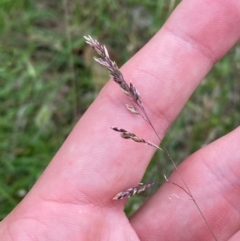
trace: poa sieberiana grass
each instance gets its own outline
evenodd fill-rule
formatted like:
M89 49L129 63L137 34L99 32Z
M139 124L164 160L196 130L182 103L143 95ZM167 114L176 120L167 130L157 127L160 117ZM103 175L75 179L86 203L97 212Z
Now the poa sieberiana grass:
M96 39L94 39L90 36L85 36L86 43L90 45L97 53L101 57L94 57L95 61L102 65L106 67L110 75L114 82L118 84L123 93L129 97L133 103L133 105L126 104L126 109L132 113L141 116L152 129L161 142L160 137L153 125L146 112L139 92L135 86L131 83L128 84L125 80L123 75L119 69L116 63L110 59L108 52L105 46L100 44ZM173 182L165 177L167 183L175 185L183 190L190 198L193 201L205 222L211 232L214 239L217 240L217 239L204 215L201 210L186 182L179 171L175 163L167 149L161 144L160 147L151 142L140 137L133 133L121 128L117 127L109 127L117 132L120 132L122 138L132 140L136 142L146 144L159 150L164 152L170 160L174 167L182 182L182 185ZM130 197L144 191L159 182L152 182L150 183L139 183L137 186L129 188L118 193L113 197L113 200L117 200Z

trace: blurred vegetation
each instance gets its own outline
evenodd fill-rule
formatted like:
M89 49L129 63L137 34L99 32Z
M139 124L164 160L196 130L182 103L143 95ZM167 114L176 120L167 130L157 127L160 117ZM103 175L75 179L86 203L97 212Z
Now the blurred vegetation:
M16 1L6 0L0 0L0 116L0 219L4 218L20 201L38 178L69 133L76 122L94 99L97 93L108 79L108 75L105 70L92 62L92 53L86 45L82 36L90 34L106 44L109 48L111 54L120 66L148 41L166 20L176 5L176 0L149 1L145 0L114 1L106 0L93 1L81 0L46 1L20 0ZM240 117L239 93L240 89L239 77L240 63L240 46L236 46L226 57L217 64L194 94L165 139L165 143L174 159L180 161L196 150L232 130L238 125ZM173 169L167 159L158 153L150 164L144 179L145 181L162 180L162 173L167 174ZM130 214L151 194L152 189L141 195L131 198L125 211Z

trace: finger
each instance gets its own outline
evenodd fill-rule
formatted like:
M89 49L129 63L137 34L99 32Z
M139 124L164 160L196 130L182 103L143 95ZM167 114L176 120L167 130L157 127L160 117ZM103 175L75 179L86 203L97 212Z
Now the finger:
M240 127L231 133L223 137L192 155L179 167L179 171L186 181L192 193L215 235L218 240L227 240L237 232L240 228L240 219L239 215L240 207L239 201L240 189L240 170L239 168L240 154L239 150L240 146L239 134L240 136ZM141 241L150 240L190 240L214 240L205 222L194 204L182 190L175 186L166 183L154 196L149 199L131 219L131 223L139 236ZM183 185L176 172L169 178L180 185Z
M233 45L239 37L239 26L238 22L239 4L234 1L191 1L186 0L179 7L165 25L148 44L125 65L122 69L124 75L127 80L131 79L140 91L150 118L157 129L162 134L178 114L185 103L203 77L217 60L221 58ZM153 153L154 149L121 139L109 129L110 125L122 127L143 137L157 142L157 139L143 120L130 115L125 111L124 104L130 102L121 92L115 83L110 82L99 95L97 99L75 127L38 182L25 200L33 200L40 196L53 200L61 200L65 202L87 203L91 202L99 205L106 204L116 193L125 188L134 185L139 182ZM200 10L205 13L200 15L196 13Z

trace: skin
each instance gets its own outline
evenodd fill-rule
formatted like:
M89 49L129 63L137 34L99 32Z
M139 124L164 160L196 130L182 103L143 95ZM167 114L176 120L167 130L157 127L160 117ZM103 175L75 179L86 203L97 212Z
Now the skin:
M112 197L120 191L136 185L140 180L154 152L154 148L122 139L108 127L112 125L124 128L158 144L158 139L142 119L129 114L123 105L130 102L115 83L110 81L101 92L98 97L78 123L35 185L24 199L0 224L0 241L19 240L48 240L55 241L68 240L73 241L77 240L152 241L160 240L183 241L199 241L214 240L204 221L193 203L182 190L172 185L164 184L129 220L123 212L125 200L112 201ZM166 23L144 48L125 64L121 69L126 79L131 80L140 92L150 119L162 137L177 116L199 83L212 67L240 38L240 1L232 0L183 0ZM186 181L213 231L219 241L227 240L232 241L240 240L240 167L240 129L238 128L227 135L196 152L180 165L179 171ZM180 183L179 175L175 172L171 175L170 180ZM173 193L184 199L168 199Z

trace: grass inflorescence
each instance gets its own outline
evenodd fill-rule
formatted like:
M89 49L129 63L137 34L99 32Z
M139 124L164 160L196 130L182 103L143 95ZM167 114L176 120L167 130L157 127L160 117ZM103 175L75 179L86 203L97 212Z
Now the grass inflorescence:
M136 106L126 105L127 110L135 114L141 115L142 117L151 128L159 139L161 141L160 137L148 116L141 99L139 91L134 86L130 81L129 85L125 80L116 63L110 59L108 52L105 46L100 44L96 39L94 39L90 36L84 37L86 41L98 54L101 57L99 58L94 57L95 61L107 68L108 71L114 82L116 82L124 93L131 99ZM173 165L173 166L181 180L182 184L175 183L168 179L164 176L167 182L176 186L180 188L188 195L195 205L197 209L201 215L211 233L213 238L217 241L217 239L211 227L193 195L191 190L189 188L187 183L181 174L176 164L167 149L161 143L161 148L151 142L139 137L135 134L124 129L116 127L111 127L112 130L116 131L121 133L121 137L125 139L130 139L136 142L146 144L164 152ZM157 182L152 182L147 184L139 183L138 186L128 188L128 189L121 191L113 197L113 200L117 200L122 199L126 197L129 198L146 190Z

